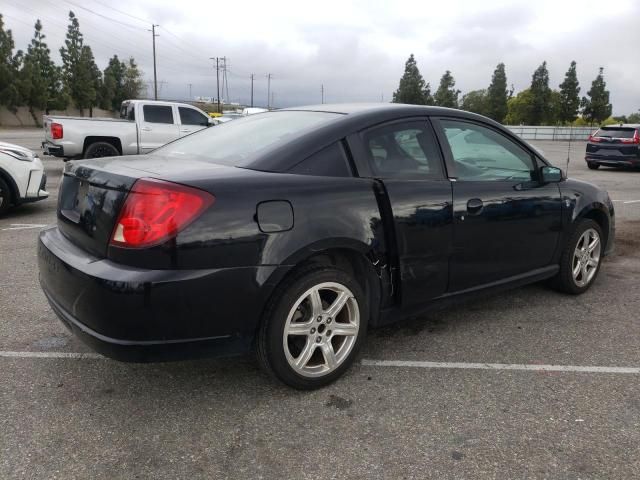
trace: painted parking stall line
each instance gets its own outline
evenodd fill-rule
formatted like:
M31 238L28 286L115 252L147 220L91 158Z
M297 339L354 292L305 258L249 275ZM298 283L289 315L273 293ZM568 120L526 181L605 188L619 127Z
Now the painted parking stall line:
M0 229L3 231L29 230L30 229L39 229L44 228L48 226L47 224L9 224L11 225L7 228Z
M383 360L364 359L360 362L363 366L376 367L413 368L436 369L458 369L501 370L542 372L568 372L591 373L620 374L640 374L640 367L618 367L596 366L553 365L521 364L482 363L450 362L413 361L393 360Z
M107 360L107 358L97 353L65 352L49 352L27 351L0 351L0 358L30 358L53 359L102 359Z

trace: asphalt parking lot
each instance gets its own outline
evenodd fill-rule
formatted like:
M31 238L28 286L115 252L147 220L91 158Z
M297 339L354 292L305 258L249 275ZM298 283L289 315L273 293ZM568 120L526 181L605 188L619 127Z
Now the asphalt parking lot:
M640 171L588 170L583 160L584 142L573 143L569 175L607 187L617 209L617 252L605 262L595 286L581 297L565 296L538 284L371 332L355 366L335 384L316 392L297 392L271 382L250 359L210 360L150 365L122 364L92 354L60 324L39 289L35 243L40 229L55 223L55 201L63 162L44 156L51 199L16 209L0 222L0 478L192 478L303 479L328 478L415 479L472 478L520 479L529 478L576 479L640 478L640 294ZM42 135L39 130L0 130L0 139L38 150ZM563 142L536 142L549 158L564 169L569 145Z

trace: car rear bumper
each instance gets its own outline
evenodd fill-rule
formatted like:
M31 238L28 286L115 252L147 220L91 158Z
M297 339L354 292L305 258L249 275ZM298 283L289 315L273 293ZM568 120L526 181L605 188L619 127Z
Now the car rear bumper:
M117 264L108 260L93 257L77 247L64 237L56 227L41 232L38 247L38 254L41 286L52 308L64 324L95 350L109 357L125 361L149 361L170 360L206 356L222 356L246 353L249 349L265 302L272 289L266 281L283 268L267 266L197 270L145 270Z
M64 151L64 147L60 145L56 145L50 142L46 141L41 144L43 151L44 155L54 156L59 157L65 157Z
M622 156L620 155L616 156L596 155L590 154L585 155L585 161L589 163L607 166L622 167L640 167L640 157L631 155L629 156Z

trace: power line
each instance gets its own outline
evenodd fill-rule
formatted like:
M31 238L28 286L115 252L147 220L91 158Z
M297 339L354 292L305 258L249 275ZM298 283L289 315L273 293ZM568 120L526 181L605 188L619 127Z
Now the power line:
M75 3L70 0L62 0L69 4L76 7L89 12L104 19L114 22L132 29L139 30L145 30L141 27L132 25L113 18L107 16L90 9L81 5Z
M115 8L110 5L105 5L100 2L96 1L98 0L93 0L93 2L104 7L114 11L131 18L134 19L141 21L147 24L152 22L149 20L143 19L139 17L135 16L123 11L119 10Z

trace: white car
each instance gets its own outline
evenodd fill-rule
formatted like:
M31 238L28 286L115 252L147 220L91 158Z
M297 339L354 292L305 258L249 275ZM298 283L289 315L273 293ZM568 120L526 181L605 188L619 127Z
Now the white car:
M0 142L0 217L10 208L25 203L46 199L50 195L46 190L46 178L43 165L38 155L26 148L11 144Z

